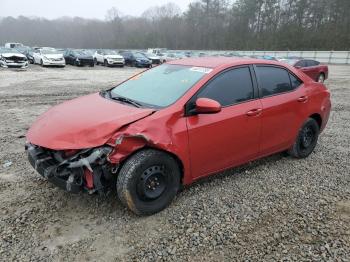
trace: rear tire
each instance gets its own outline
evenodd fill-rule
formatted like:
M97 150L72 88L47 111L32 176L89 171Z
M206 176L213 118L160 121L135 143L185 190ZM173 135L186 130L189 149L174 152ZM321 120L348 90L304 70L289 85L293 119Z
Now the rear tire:
M297 138L292 147L288 150L288 154L296 158L305 158L309 156L313 151L316 146L320 130L318 123L312 118L308 118L299 131Z
M180 185L180 170L178 165L172 157L160 151L151 149L147 149L138 152L129 158L123 166L120 171L117 178L117 191L120 201L133 212L138 215L150 215L159 212L168 206L175 197Z

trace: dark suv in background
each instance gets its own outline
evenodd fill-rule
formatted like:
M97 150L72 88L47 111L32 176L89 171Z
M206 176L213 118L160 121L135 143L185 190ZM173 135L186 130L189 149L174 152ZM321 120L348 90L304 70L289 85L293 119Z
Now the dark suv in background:
M82 66L87 65L91 67L95 66L94 65L94 61L93 56L87 53L82 50L66 50L64 54L64 57L67 65L68 64L79 66Z
M123 56L125 60L125 64L130 66L141 67L148 67L146 68L152 67L152 61L143 54L140 52L122 51L119 54Z

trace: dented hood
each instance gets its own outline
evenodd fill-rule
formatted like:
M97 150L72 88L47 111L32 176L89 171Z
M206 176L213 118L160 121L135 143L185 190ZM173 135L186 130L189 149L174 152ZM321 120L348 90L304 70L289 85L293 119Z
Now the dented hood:
M30 143L44 147L57 150L72 149L81 149L99 146L105 144L110 137L121 127L145 117L151 114L154 110L150 109L138 108L107 99L102 97L97 93L68 101L59 105L55 106L43 114L36 120L27 133L27 139Z

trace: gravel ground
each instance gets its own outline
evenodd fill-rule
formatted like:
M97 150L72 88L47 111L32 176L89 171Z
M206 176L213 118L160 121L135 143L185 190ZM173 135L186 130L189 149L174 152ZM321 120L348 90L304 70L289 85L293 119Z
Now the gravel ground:
M165 260L188 261L269 261L273 260L298 261L350 261L350 131L350 66L330 66L331 74L327 84L332 93L333 109L328 126L320 138L314 153L308 159L298 160L278 154L225 172L204 180L184 189L167 209L150 217L137 217L120 204L114 192L105 197L84 194L72 195L53 187L37 174L28 163L24 152L25 132L36 117L53 105L69 99L112 86L138 71L130 68L76 68L68 66L64 69L33 66L26 71L13 71L0 69L0 231L0 260L5 261L158 261Z

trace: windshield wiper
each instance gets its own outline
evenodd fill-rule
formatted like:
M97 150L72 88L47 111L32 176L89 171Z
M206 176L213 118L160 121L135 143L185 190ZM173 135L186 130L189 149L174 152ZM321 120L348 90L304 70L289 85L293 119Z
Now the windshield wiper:
M142 107L142 104L139 103L131 99L125 97L119 96L114 96L110 95L110 97L111 99L119 101L130 104L134 106L139 108Z

